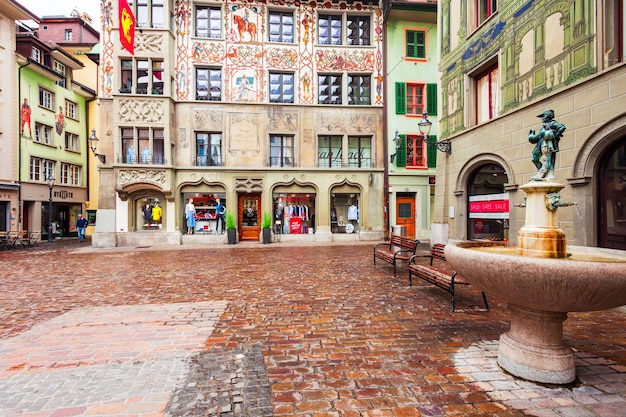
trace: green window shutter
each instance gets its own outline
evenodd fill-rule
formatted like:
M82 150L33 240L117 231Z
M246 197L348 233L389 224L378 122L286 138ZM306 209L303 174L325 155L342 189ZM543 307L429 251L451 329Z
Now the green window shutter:
M433 145L427 145L427 166L430 168L435 168L436 166L437 151L437 147ZM436 143L437 139L436 135L429 135L427 139L427 143Z
M396 102L396 114L402 115L406 113L406 84L403 82L395 82Z
M432 115L436 115L438 106L437 95L437 84L433 83L429 83L427 86L427 93L426 91L427 99L427 114Z
M398 136L400 136L401 140L398 147L396 151L396 156L395 160L397 168L398 167L406 167L407 158L406 153L406 135L402 134Z
M406 58L426 58L426 46L425 44L426 36L425 32L421 31L406 31Z

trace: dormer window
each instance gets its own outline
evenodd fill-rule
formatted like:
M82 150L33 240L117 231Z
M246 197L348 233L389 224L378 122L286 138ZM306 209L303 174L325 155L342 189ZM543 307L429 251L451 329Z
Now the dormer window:
M41 64L42 62L42 53L40 49L36 47L33 46L31 52L31 59Z
M66 66L56 61L54 61L54 71L63 76L62 80L56 82L56 84L60 86L65 88L66 86Z

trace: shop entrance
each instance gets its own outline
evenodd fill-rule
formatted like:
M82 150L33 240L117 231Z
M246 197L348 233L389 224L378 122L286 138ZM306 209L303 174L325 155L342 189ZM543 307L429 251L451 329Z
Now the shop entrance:
M238 230L241 241L258 241L260 235L261 193L246 194L238 194L238 213L239 225Z
M401 226L405 226L406 230L407 236L415 236L415 195L411 193L399 193L396 198L396 225Z

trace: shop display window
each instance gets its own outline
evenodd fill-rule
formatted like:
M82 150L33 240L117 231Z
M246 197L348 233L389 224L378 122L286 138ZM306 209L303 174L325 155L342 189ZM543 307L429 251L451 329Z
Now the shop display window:
M137 230L162 230L163 214L163 205L161 199L157 197L147 197L136 200L137 224Z
M316 195L309 193L273 193L274 220L274 233L279 234L311 234L315 232L315 203Z
M359 230L359 199L360 195L357 193L333 193L331 196L330 220L332 233L357 233Z
M205 194L197 193L184 193L183 198L184 206L192 198L195 210L195 233L201 233L209 234L222 233L225 229L225 222L224 217L226 209L226 193L209 193ZM183 211L183 220L185 220Z

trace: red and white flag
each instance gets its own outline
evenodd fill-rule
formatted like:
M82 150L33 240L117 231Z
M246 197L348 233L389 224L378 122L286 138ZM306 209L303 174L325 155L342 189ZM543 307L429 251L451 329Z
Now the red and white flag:
M122 46L134 56L134 40L136 21L132 9L126 0L119 0L118 6L119 14L119 27L120 41Z

